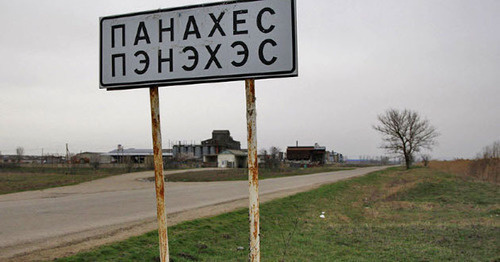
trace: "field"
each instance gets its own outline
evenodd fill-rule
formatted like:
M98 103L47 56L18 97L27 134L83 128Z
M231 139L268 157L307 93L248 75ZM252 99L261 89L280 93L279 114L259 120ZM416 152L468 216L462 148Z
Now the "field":
M137 171L144 171L147 169L135 169L129 170L122 168L102 168L95 170L91 168L45 168L12 167L8 168L0 168L0 194L4 194L24 191L45 189L55 187L78 184L84 182L116 175ZM167 175L166 180L172 182L197 182L220 181L248 180L248 173L247 169L228 169L226 170L200 170ZM353 169L348 167L326 166L324 167L300 168L289 168L269 169L263 168L259 169L259 175L260 179L309 174L314 173L335 171ZM153 181L154 177L148 178Z
M430 168L416 168L407 170L397 167L361 177L325 186L315 190L261 205L261 255L263 261L500 261L500 194L498 185ZM247 261L248 229L248 211L244 209L211 218L186 222L169 228L170 252L172 261ZM148 234L105 246L58 261L158 261L157 233L151 232ZM325 211L325 218L319 218L320 213Z
M23 191L46 189L47 188L71 185L111 176L126 173L127 170L123 169L108 168L95 170L91 168L65 168L17 167L2 167L0 170L0 194L5 194Z
M208 170L200 172L198 171L173 174L166 176L166 181L173 182L200 182L223 181L248 180L248 169L226 169L224 170ZM325 166L323 167L299 168L293 168L289 167L272 169L268 168L259 168L259 179L275 178L288 176L305 175L315 173L328 172L353 169L352 167ZM155 180L152 176L150 179Z

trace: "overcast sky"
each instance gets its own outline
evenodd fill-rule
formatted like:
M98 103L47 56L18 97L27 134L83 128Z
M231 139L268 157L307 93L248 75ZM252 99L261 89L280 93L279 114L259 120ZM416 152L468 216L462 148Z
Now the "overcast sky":
M375 1L297 0L299 56L299 77L256 81L258 148L277 146L283 149L299 140L299 145L319 144L355 159L361 155L382 156L380 135L372 129L378 115L390 108L415 110L430 120L440 133L439 144L431 154L437 158L470 158L500 137L500 0L451 0ZM2 154L14 154L16 147L22 146L27 154L64 153L67 142L71 152L91 151L108 152L120 144L127 148L152 148L148 89L109 92L99 89L99 17L119 14L210 2L199 0L146 1L142 0L90 1L0 0L0 150ZM170 141L199 142L210 137L213 129L227 129L246 148L246 123L244 81L193 85L160 88L160 99L163 145L168 148Z

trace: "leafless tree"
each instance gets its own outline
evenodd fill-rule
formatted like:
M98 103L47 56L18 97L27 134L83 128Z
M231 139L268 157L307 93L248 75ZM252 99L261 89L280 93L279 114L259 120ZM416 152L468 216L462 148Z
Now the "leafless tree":
M385 156L381 156L380 159L380 164L383 165L388 165L389 163L389 157Z
M372 127L382 134L384 143L381 147L387 150L388 152L401 155L405 159L406 168L409 169L414 159L414 154L419 152L423 149L427 149L431 150L436 143L436 139L439 134L435 128L431 125L427 119L423 119L417 112L406 109L402 111L394 109L388 109L385 113L378 116L379 124Z
M427 166L428 168L429 163L431 159L431 156L428 154L422 154L421 156L422 162L426 168Z
M496 141L491 145L484 148L482 154L478 156L478 158L489 159L496 159L500 158L500 141Z
M268 151L266 149L263 149L259 150L259 155L261 155L267 157L268 155Z
M22 147L17 147L16 150L17 159L18 163L20 163L22 159L22 157L24 154L24 148Z
M271 146L269 150L270 153L270 157L273 159L279 159L279 154L281 151L281 149L279 147Z
M269 163L268 167L273 169L279 167L280 163L279 155L281 151L280 147L272 146L269 148Z
M469 174L483 180L498 183L500 174L500 141L496 141L491 145L484 148L483 149L482 153L478 154L477 159L471 162L469 169Z

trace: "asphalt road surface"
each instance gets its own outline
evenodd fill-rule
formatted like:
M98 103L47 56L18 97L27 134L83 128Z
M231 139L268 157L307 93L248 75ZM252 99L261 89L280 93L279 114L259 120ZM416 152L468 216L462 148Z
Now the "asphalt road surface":
M40 249L48 249L76 241L80 238L92 239L108 233L106 229L123 230L129 230L132 224L144 221L154 221L156 217L156 207L154 187L154 183L141 181L141 178L154 176L152 172L140 172L111 177L84 183L77 185L43 190L0 195L0 260L5 260L24 253L32 253ZM166 202L168 214L180 213L201 208L248 198L248 181L232 181L231 182L171 183L166 183ZM331 172L300 176L261 180L259 188L261 196L270 195L279 192L296 192L303 191L322 184L331 183L339 180L363 175L386 167L369 167L345 171Z

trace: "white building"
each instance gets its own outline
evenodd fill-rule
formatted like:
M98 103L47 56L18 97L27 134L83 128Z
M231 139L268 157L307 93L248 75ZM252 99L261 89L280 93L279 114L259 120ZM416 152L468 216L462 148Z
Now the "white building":
M227 168L246 168L247 166L248 153L246 151L238 150L226 150L221 153L217 155L217 157L218 167Z

